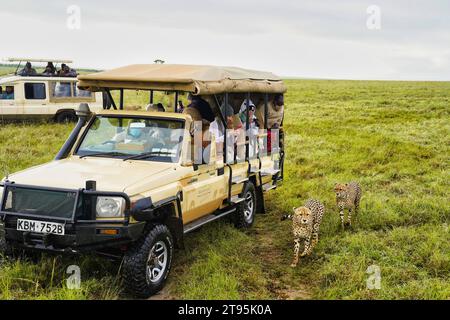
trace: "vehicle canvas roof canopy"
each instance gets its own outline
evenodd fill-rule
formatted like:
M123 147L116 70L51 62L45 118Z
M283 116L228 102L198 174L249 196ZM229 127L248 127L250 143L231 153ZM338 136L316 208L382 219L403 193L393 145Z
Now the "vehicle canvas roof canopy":
M80 89L95 91L101 91L106 88L111 89L135 89L148 90L179 91L190 92L196 95L204 95L226 93L224 92L233 93L254 92L267 93L283 93L287 90L281 78L271 73L267 72L249 70L233 67L204 66L198 65L142 64L138 64L87 75L82 75L78 77L80 81L78 85Z

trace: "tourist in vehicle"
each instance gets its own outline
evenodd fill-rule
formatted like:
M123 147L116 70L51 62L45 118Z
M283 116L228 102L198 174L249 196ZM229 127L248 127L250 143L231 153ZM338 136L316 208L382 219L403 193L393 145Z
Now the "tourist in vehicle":
M267 129L276 129L281 127L282 120L284 115L284 96L281 94L276 94L273 99L274 100L268 102L267 125ZM261 127L265 129L264 116L264 102L261 102L256 110L256 116Z
M224 133L226 131L227 155L227 162L231 162L234 161L235 150L238 154L238 158L245 157L245 131L242 123L240 119L238 114L235 114L234 109L230 104L225 105L225 103L221 103L220 110L227 124L226 130L223 125L222 118L216 117L211 130L210 128L210 132L214 134L221 144L222 145L217 145L217 150L223 151ZM235 148L240 146L244 146L244 148Z
M71 84L68 82L57 82L55 86L54 92L54 96L57 97L71 97Z
M61 66L61 68L58 72L58 76L65 77L76 77L77 75L77 74L76 70L71 68L67 65L63 63Z
M43 73L44 76L54 76L56 73L56 69L53 64L52 62L48 62L48 63Z
M250 128L252 128L259 127L258 122L258 121L255 115L256 107L254 103L250 99L249 104L249 117L250 121L249 122ZM244 100L241 106L239 114L239 117L244 127L246 124L247 120L247 110L246 112L247 106L247 100Z
M264 146L262 138L257 138L260 131L260 126L257 118L255 114L256 110L255 104L250 100L249 103L249 108L248 112L250 121L249 122L248 137L249 135L249 156L253 158L257 152L258 154L258 148L262 150ZM247 102L245 99L241 106L240 113L240 118L244 126L246 127L247 111L246 113L247 106Z
M6 86L6 89L4 93L2 95L0 92L0 95L1 99L8 100L14 100L14 87L12 86Z
M193 120L203 120L209 125L209 123L213 122L215 118L215 116L212 110L209 102L208 102L200 96L196 96L190 95L188 97L189 103L188 107L185 109L189 115L194 108L200 116L200 119L199 118L197 114L195 114L196 119Z
M166 111L162 103L158 103L156 104L151 104L147 105L146 110L146 111L153 112L164 112Z
M211 123L215 121L215 117L210 105L206 100L199 96L194 96L190 94L188 97L189 105L184 109L183 114L189 114L194 121L189 133L195 138L191 140L194 146L196 142L195 136L201 129L201 134L202 138L201 145L202 154L200 155L196 152L200 149L192 148L192 159L197 162L199 158L202 157L202 163L209 163L209 153L204 151L210 149L210 133L209 131ZM208 154L204 157L205 152Z
M166 111L162 103L158 103L156 106L157 111L160 112L164 112Z
M185 106L184 106L182 101L180 100L178 101L178 105L177 112L179 113L183 113L185 108Z
M18 74L18 75L23 76L32 76L37 75L37 73L36 71L32 66L31 62L27 62L25 66Z
M267 128L267 152L272 152L272 129L276 129L281 130L282 123L284 114L284 98L283 94L276 94L273 98L268 104L267 117L267 127L264 126L264 102L261 103L256 110L256 116L261 127L262 128ZM283 134L280 130L278 133L279 137ZM282 139L279 139L280 143L282 143Z
M145 140L145 134L146 126L144 122L136 121L134 121L129 124L128 129L118 133L110 140L116 143L129 143L136 142L141 140Z
M223 148L225 132L225 127L220 116L216 116L214 121L210 124L209 131L215 137L216 145L216 151L219 158L223 157ZM234 111L232 107L228 104L226 109L224 104L220 107L220 111L226 120L227 122L227 127L233 127L233 117ZM234 139L230 139L230 143L232 144L234 143ZM224 116L228 114L230 116Z

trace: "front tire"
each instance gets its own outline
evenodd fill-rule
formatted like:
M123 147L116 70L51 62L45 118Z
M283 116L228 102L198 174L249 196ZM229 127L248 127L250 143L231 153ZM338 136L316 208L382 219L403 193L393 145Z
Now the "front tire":
M77 117L74 111L64 111L57 114L57 115L55 119L57 123L68 123L75 122L77 121Z
M257 199L256 194L255 187L252 182L248 182L245 186L241 196L245 198L245 200L238 204L236 212L234 214L234 223L237 228L250 228L253 224L256 212L257 204Z
M160 291L163 287L169 273L171 267L173 251L173 241L172 236L168 228L164 225L152 225L144 237L131 247L129 251L125 254L123 266L123 276L125 289L134 296L141 298L147 298Z

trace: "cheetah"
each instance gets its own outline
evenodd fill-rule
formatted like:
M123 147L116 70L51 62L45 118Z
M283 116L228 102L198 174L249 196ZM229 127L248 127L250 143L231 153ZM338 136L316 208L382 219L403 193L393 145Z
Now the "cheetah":
M299 208L293 208L293 214L283 215L282 220L291 219L293 222L294 248L294 258L291 267L296 267L299 261L300 245L301 241L304 240L304 250L300 257L309 256L319 240L319 229L325 210L324 205L319 202L320 201L309 199L304 206Z
M360 185L356 182L351 182L344 184L336 184L334 188L336 195L336 200L337 206L339 210L341 220L341 224L342 228L345 228L346 222L345 224L344 210L347 209L349 210L348 215L348 221L347 223L350 227L352 224L352 216L353 210L355 215L358 214L360 203L362 193Z

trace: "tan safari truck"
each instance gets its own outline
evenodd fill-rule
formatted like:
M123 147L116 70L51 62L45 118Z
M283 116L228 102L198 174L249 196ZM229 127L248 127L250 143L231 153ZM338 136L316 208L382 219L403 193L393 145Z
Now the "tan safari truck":
M20 76L17 71L20 66L20 62L24 59L10 58L8 62L19 61L15 74L6 76L0 78L0 120L14 121L19 120L34 120L41 119L59 122L76 121L77 119L75 111L80 103L89 103L91 110L95 111L103 109L103 97L102 93L95 93L77 88L77 77L45 76L39 73L32 76ZM23 61L30 61L34 63L40 63L49 61L53 61L57 66L57 63L72 63L68 60L55 60L27 59Z
M166 65L134 65L117 69L79 77L79 87L90 92L104 92L111 97L111 91L120 90L120 104L111 99L114 110L91 111L87 104L79 105L77 125L53 161L6 176L0 184L0 246L5 254L12 254L18 249L48 251L63 254L95 252L123 259L123 276L125 289L135 296L145 298L157 292L162 288L171 268L174 248L183 248L184 235L220 218L226 218L238 228L249 228L253 223L257 212L264 213L264 194L277 186L282 179L284 152L274 137L279 129L268 131L261 128L238 143L236 131L226 119L239 111L249 116L253 101L259 101L267 124L268 110L272 96L285 93L286 89L282 81L272 74L241 69L204 66ZM124 90L148 90L150 102L154 91L174 92L178 99L182 94L190 94L193 101L200 96L209 102L219 124L226 129L227 138L220 142L220 132L210 135L209 140L195 140L206 131L189 113L133 111L124 110ZM244 129L250 129L254 122L245 120ZM259 146L252 151L252 139ZM232 108L220 108L228 103ZM267 136L271 136L269 149Z

